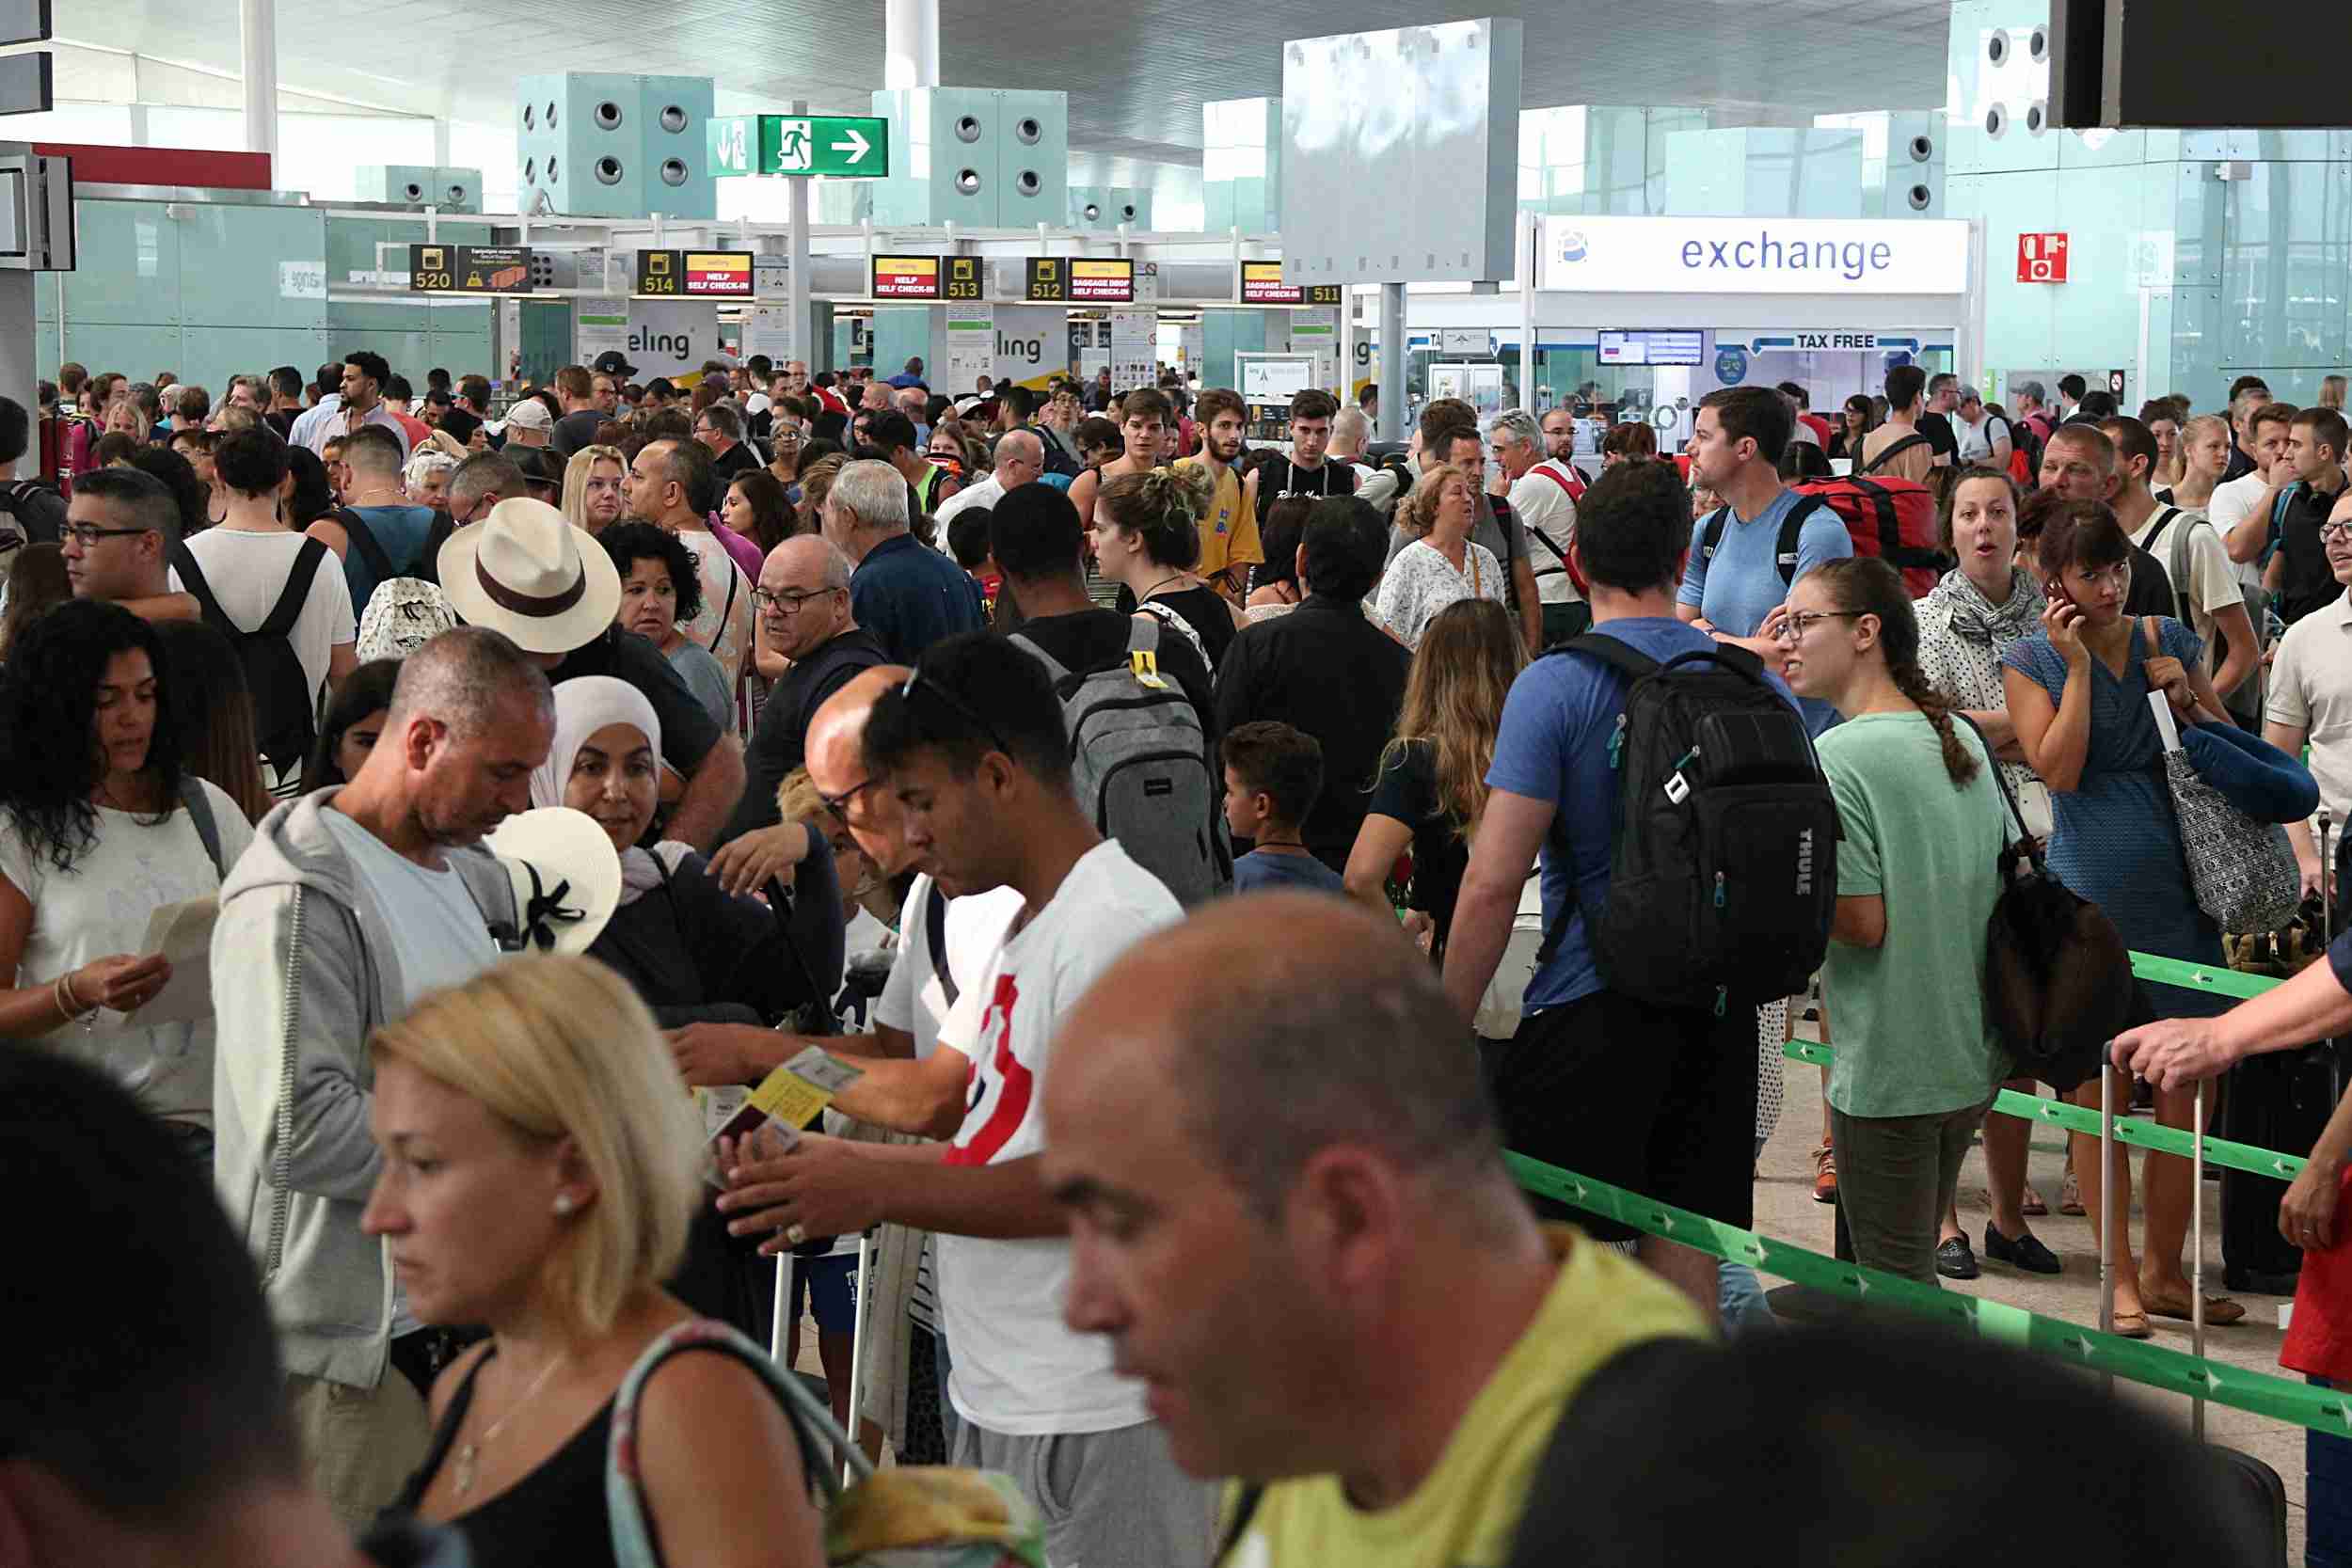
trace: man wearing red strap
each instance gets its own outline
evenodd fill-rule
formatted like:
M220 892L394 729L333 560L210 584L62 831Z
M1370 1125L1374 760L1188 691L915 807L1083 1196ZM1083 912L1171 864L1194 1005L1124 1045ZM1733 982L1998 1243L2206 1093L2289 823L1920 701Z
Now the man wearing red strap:
M1544 436L1533 415L1514 408L1496 416L1489 427L1489 451L1500 470L1493 488L1506 499L1528 538L1528 555L1544 611L1543 646L1579 633L1591 625L1582 589L1568 557L1575 528L1578 499L1585 489L1581 477L1567 461L1548 456Z

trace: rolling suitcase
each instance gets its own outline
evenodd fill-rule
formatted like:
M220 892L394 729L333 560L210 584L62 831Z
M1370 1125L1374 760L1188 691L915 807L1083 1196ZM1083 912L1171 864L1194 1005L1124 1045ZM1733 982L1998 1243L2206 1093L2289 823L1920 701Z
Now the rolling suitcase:
M2230 1483L2241 1489L2265 1533L2261 1560L2267 1568L2287 1568L2287 1503L2283 1482L2275 1468L2256 1456L2217 1445L2208 1445L2208 1450ZM2119 1210L2114 1174L2126 1156L2113 1143L2113 1070L2102 1070L2101 1190L2099 1329L2112 1334L2115 1278L2114 1243L2129 1217ZM2196 1201L2189 1240L2192 1354L2201 1359L2206 1347L2202 1279L2204 1216L2202 1136L2195 1144L2191 1190ZM2199 1442L2205 1442L2205 1401L2192 1398L2192 1432ZM2205 1119L2206 1084L2197 1085L2193 1123L2201 1128ZM2279 1186L2273 1182L2273 1232Z

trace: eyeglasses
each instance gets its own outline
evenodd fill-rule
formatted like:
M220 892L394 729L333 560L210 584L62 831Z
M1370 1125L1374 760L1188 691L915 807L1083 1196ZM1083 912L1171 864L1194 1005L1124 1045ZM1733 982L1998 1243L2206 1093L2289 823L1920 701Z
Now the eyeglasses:
M1793 612L1784 618L1778 639L1783 641L1800 641L1812 626L1823 621L1833 619L1853 619L1869 612L1856 611L1819 611L1815 612Z
M2323 542L2331 542L2352 536L2352 520L2332 520L2321 525L2318 531L2319 536Z
M977 712L962 699L934 677L927 681L919 668L913 672L899 689L901 700L911 703L918 688L930 693L961 719L983 731L999 752L1009 758L1015 753L993 723Z
M762 613L771 612L780 616L797 613L806 601L832 593L847 593L845 588L823 588L806 591L789 590L779 593L755 588L752 596L755 609Z
M827 811L846 829L851 826L848 814L849 807L860 795L875 786L879 781L869 778L836 795L828 795L818 792L818 799Z
M84 549L92 548L101 539L131 536L152 531L142 528L106 528L87 524L69 524L63 528L62 532Z

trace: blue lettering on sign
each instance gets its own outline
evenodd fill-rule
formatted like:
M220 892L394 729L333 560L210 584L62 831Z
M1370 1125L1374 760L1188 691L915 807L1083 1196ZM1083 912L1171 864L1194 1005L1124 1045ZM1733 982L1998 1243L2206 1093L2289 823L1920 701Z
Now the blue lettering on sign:
M1867 245L1860 241L1805 240L1786 241L1763 230L1750 239L1686 241L1680 251L1681 263L1689 270L1769 271L1831 271L1850 281L1859 281L1870 274L1889 270L1893 260L1891 243L1883 241Z

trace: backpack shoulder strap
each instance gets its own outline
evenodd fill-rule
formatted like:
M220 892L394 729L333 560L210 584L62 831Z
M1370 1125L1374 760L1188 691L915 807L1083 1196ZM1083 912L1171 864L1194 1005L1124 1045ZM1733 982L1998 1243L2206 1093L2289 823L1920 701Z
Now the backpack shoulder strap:
M1864 463L1854 470L1857 475L1876 472L1894 457L1920 445L1932 445L1931 438L1924 433L1915 432L1890 444L1876 456Z
M379 584L396 576L388 554L366 520L351 508L337 508L334 518L344 530L350 546L358 550Z
M1730 515L1730 509L1727 504L1718 508L1708 518L1703 530L1700 546L1703 560L1709 559L1720 546Z
M1045 666L1050 679L1057 689L1069 678L1072 673L1045 651L1025 634L1016 633L1008 640Z
M1585 654L1635 681L1659 673L1661 664L1619 639L1600 631L1588 631L1558 646L1553 652Z
M317 539L306 537L291 569L281 594L266 619L253 634L257 637L288 638L305 607L312 584L321 564L329 552L326 546Z
M951 1008L957 1003L959 991L948 964L945 930L948 900L934 880L929 891L924 911L927 947L933 972L941 986L945 999Z
M853 1473L860 1481L871 1475L872 1465L847 1439L827 1409L792 1375L730 1326L709 1319L689 1319L660 1336L634 1363L614 1399L605 1472L605 1491L614 1559L624 1568L656 1568L661 1561L644 1502L636 1450L640 1438L638 1410L645 1383L665 1361L680 1352L698 1349L721 1352L746 1365L773 1396L794 1430L807 1474L828 1504L839 1497L842 1483L828 1456L845 1454Z
M1534 471L1540 473L1560 486L1574 500L1578 494L1578 488L1549 462L1535 466Z
M718 626L707 647L714 653L720 641L723 640L733 606L737 599L744 575L730 556L726 556L730 569L728 592Z
M1255 1516L1263 1499L1267 1488L1264 1482L1253 1482L1243 1485L1236 1495L1232 1513L1225 1528L1212 1563L1221 1565L1230 1558Z
M179 797L219 878L225 880L228 869L225 862L217 823L201 780L192 774L183 773L179 784Z
M169 563L181 579L183 588L198 600L202 619L235 641L244 635L228 619L196 559L183 541L172 545L167 556Z
M1799 560L1802 532L1804 525L1814 513L1827 505L1825 499L1818 494L1803 496L1786 514L1779 527L1775 549L1776 567L1786 586L1792 586Z

